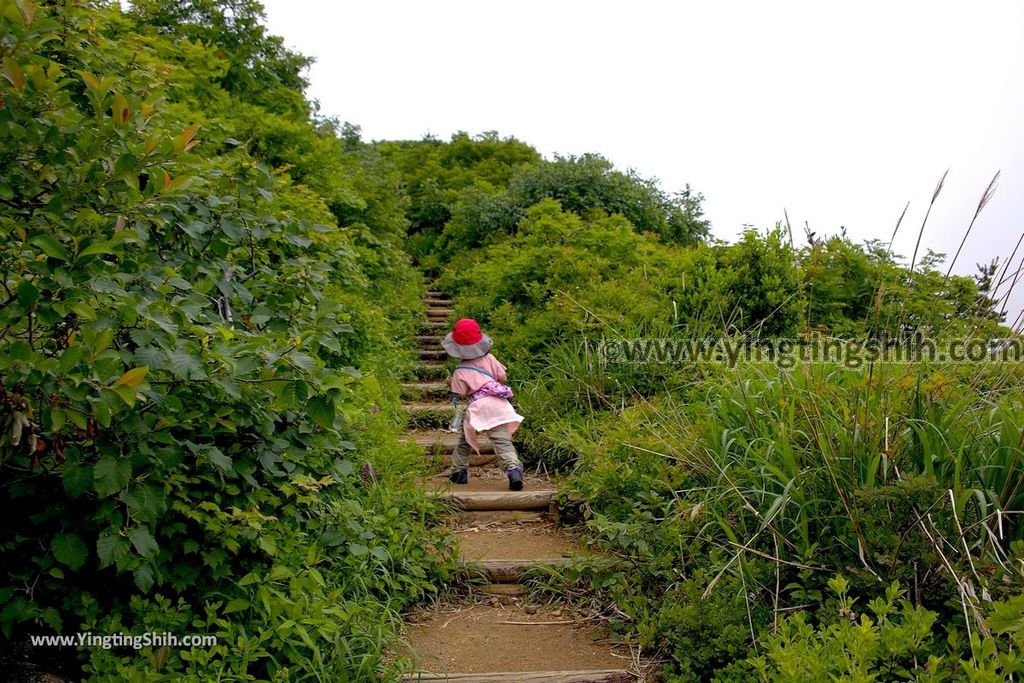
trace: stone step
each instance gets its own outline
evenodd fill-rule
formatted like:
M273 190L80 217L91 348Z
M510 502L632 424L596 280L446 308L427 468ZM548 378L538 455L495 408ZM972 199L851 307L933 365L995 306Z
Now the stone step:
M447 320L433 319L435 320L427 320L423 325L424 327L429 328L447 328L448 326Z
M554 500L556 492L550 489L545 490L499 491L470 491L450 490L440 491L436 493L441 499L458 509L469 511L548 510Z
M403 683L438 683L442 682L457 683L631 683L637 679L627 671L611 669L603 670L553 671L534 671L467 673L416 673L403 678Z
M444 297L426 297L421 300L429 306L450 307L453 303L451 299Z
M443 349L432 349L418 348L418 355L421 360L441 360L447 358L448 356L447 352Z
M415 335L415 341L425 344L437 345L439 346L444 338L443 335Z
M444 297L448 295L445 292L438 290L431 289L427 291L425 295L427 297Z

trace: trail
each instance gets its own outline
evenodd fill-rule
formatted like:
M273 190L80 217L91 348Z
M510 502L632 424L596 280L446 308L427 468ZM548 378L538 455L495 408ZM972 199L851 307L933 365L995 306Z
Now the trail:
M424 300L428 307L423 334L417 337L419 361L417 381L403 384L404 393L412 398L405 406L412 427L406 437L443 460L436 473L421 483L434 495L442 496L457 512L450 518L459 539L460 561L465 571L455 580L473 584L464 602L415 615L408 634L418 671L405 681L458 681L462 683L624 683L635 679L628 671L629 655L595 639L601 635L593 624L575 617L571 608L528 604L528 590L521 582L531 571L555 570L580 550L572 537L557 525L556 480L527 471L523 491L512 492L485 436L481 434L481 454L472 458L469 485L449 484L450 456L459 436L445 430L452 413L446 381L451 367L440 343L455 317L451 302L442 292L429 290Z

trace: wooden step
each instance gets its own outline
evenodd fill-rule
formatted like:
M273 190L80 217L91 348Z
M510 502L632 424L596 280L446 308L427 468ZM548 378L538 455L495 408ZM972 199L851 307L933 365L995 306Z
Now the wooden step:
M425 295L427 297L443 297L447 296L447 294L439 290L428 290Z
M450 390L449 386L446 382L440 381L434 382L407 382L400 385L403 391L421 396L446 397L450 394Z
M466 525L504 524L511 523L534 523L550 521L550 517L547 512L513 510L515 511L502 511L460 511L456 513L460 523Z
M415 430L407 433L404 438L428 449L438 448L449 451L453 450L458 443L459 435L445 430ZM481 454L488 454L493 455L493 446L484 434L479 439L478 443Z
M437 380L445 378L448 376L447 364L442 361L422 361L416 367L416 377L422 380Z
M424 327L431 328L447 328L448 326L447 320L433 319L435 320L427 320L423 325Z
M479 585L473 587L475 591L486 595L520 597L526 595L529 591L524 585L516 583L491 583L487 584Z
M427 297L422 299L423 302L429 306L450 307L453 303L451 299L444 297Z
M417 402L402 403L403 410L410 416L414 418L420 418L432 416L442 417L447 420L454 413L454 409L450 402L439 402L417 401Z
M569 558L552 558L548 559L524 560L511 560L493 559L468 561L459 563L463 570L472 573L481 575L492 583L514 583L523 580L529 576L531 572L541 567L555 567L568 563Z
M577 671L533 671L511 672L469 673L414 673L403 678L403 683L438 683L447 681L453 683L627 683L636 680L629 672L620 670L581 670Z
M416 335L415 340L418 342L425 344L429 344L440 345L443 339L443 335Z
M494 491L460 491L454 490L442 492L438 494L442 499L460 510L475 511L516 510L548 510L555 496L555 490Z
M421 360L440 360L448 357L447 352L443 349L432 349L418 348L418 355Z

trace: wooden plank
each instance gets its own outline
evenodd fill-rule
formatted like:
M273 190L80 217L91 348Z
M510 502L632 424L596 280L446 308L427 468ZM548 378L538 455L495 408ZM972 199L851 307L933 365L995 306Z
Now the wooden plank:
M508 560L494 559L460 562L460 566L465 570L472 573L477 573L483 576L492 583L514 583L522 580L534 569L538 567L556 567L567 563L569 558L541 558L528 560Z
M412 402L403 404L403 410L408 413L415 414L451 414L453 411L452 403L439 401L435 402L420 401L418 402Z
M453 451L458 441L458 434L442 430L422 430L409 432L405 435L405 440L414 442L427 449L437 449ZM470 457L472 467L490 463L496 459L494 455L493 446L485 435L479 439L480 457L473 453Z
M422 334L415 336L415 340L418 342L432 343L438 345L440 345L443 339L443 337L439 335Z
M522 522L527 523L535 523L548 521L547 513L532 511L460 511L456 513L461 524L470 525L502 524Z
M627 683L636 680L629 672L618 670L591 670L589 671L548 671L469 673L416 673L403 678L404 683L437 683L441 682L462 683Z
M524 491L453 491L440 494L443 499L462 510L476 511L491 510L548 510L551 501L555 495L555 490L527 490Z
M400 385L402 389L410 393L415 393L423 395L447 395L449 392L449 386L446 382L440 381L434 382L407 382Z
M492 583L474 586L474 590L485 595L519 597L527 594L528 590L523 584L514 583Z
M448 354L444 349L430 349L421 348L417 349L418 355L421 360L438 360L446 358Z

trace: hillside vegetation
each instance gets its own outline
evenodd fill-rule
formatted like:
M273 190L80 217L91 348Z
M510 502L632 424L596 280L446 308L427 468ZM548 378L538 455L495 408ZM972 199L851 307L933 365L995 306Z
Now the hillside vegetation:
M598 554L537 586L605 612L616 638L633 645L665 680L770 681L844 680L1004 681L1024 674L1024 404L1019 363L798 363L697 361L622 363L602 353L602 342L619 339L763 341L774 339L996 340L1007 337L1005 263L983 266L976 277L945 274L943 255L928 253L911 266L883 242L855 243L845 236L792 235L785 225L763 227L729 244L713 241L697 190L670 191L595 154L545 159L526 142L492 133L413 141L363 142L358 127L322 117L304 94L306 59L266 32L257 0L32 3L0 0L0 560L7 571L0 587L1 670L9 679L34 670L93 680L394 680L410 663L397 654L404 610L433 599L455 570L451 539L434 524L440 509L412 483L427 463L400 439L399 380L413 368L413 340L427 278L453 295L458 313L480 320L513 378L525 458L565 474L561 508ZM216 634L214 648L32 649L29 635L78 632Z

